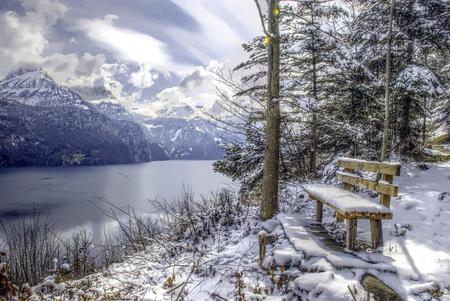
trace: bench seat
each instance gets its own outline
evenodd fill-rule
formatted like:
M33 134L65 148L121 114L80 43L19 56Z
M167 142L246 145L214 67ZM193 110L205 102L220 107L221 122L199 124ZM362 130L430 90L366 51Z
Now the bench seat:
M323 203L329 206L339 214L342 218L347 219L392 219L392 213L390 209L381 204L377 203L353 193L333 186L322 184L309 184L307 185L303 185L304 190L308 193L311 198L315 200Z

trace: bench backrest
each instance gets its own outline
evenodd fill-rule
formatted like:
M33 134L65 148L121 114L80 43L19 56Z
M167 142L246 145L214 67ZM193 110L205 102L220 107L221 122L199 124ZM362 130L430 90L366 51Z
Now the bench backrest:
M393 184L393 176L399 176L401 167L400 163L378 162L361 160L350 158L338 158L338 167L344 168L344 171L336 171L336 178L344 183L344 189L351 190L352 186L357 186L370 189L380 193L380 203L389 208L390 206L390 200L391 196L398 196L398 186ZM355 170L358 170L376 173L377 177L375 180L370 178L364 178L354 173Z

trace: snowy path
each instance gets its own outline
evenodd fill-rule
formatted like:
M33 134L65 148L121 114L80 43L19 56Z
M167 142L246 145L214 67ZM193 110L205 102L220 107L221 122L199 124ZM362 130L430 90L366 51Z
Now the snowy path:
M396 269L392 264L392 259L377 253L363 252L346 253L343 249L339 250L325 242L323 237L317 237L311 229L315 227L316 222L311 219L294 214L279 214L277 218L287 238L301 258L300 268L308 272L296 279L293 286L298 290L298 294L303 296L309 300L349 300L350 296L347 286L355 287L361 291L363 290L359 283L362 277L368 273L375 276L391 286L402 298L407 299L407 294L406 290L402 288L401 282L396 275ZM279 251L274 251L274 257L283 252ZM322 296L319 298L313 298L318 295ZM275 258L275 262L282 260Z

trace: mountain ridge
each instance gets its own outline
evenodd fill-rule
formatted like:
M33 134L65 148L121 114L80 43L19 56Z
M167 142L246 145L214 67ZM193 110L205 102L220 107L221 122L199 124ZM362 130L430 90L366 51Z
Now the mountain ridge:
M0 166L40 165L44 166L73 165L95 165L144 162L160 158L152 157L152 150L158 148L148 141L140 125L130 120L121 120L111 118L96 109L95 105L83 99L79 94L67 87L58 85L43 70L23 68L11 73L0 83Z
M142 117L138 118L132 113L106 88L97 86L91 87L86 86L70 87L59 85L46 73L42 69L30 68L21 68L8 74L0 83L0 143L0 166L33 165L91 165L146 162L152 160L182 159L215 160L223 158L223 152L219 145L222 133L205 119L199 116L192 118L175 117L171 114L167 118L165 112L179 109L169 107L158 117L150 118Z

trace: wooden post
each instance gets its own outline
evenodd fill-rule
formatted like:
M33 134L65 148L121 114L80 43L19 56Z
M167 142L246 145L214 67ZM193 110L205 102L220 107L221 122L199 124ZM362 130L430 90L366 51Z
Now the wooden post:
M343 189L347 191L350 191L352 189L352 185L348 183L344 183L344 185ZM345 220L336 212L335 217L336 215L336 222L341 222ZM354 169L346 168L344 168L344 172L351 173L355 172L354 171Z
M352 189L352 185L348 183L344 183L344 185L343 189L349 191ZM345 168L344 171L344 172L349 173L353 173L354 171L354 169Z
M371 220L371 228L372 244L372 248L375 249L384 244L382 225L382 221L383 220L380 219L376 220ZM391 196L389 195L381 194L380 197L380 203L384 206L388 208L390 208L390 204ZM383 174L381 178L382 178L382 180L386 181L391 184L393 183L393 175L391 175Z
M322 223L323 213L323 203L319 201L316 200L316 221L320 223Z
M344 218L337 212L335 212L336 222L343 222L344 220Z
M370 221L371 231L372 249L376 250L379 246L383 245L383 239L382 224L381 219L371 219Z
M266 232L262 231L264 232L260 232L260 234L258 234L259 240L259 256L260 266L262 266L264 258L265 258L265 248L266 236L267 236Z
M351 218L353 219L347 219L346 221L347 225L346 248L349 250L353 250L355 249L355 245L357 234L357 219L355 218Z
M381 194L380 199L380 203L385 206L385 207L390 208L390 199L391 199L390 195L387 195ZM383 174L382 177L383 180L388 182L390 184L394 183L393 182L393 175L389 175Z

